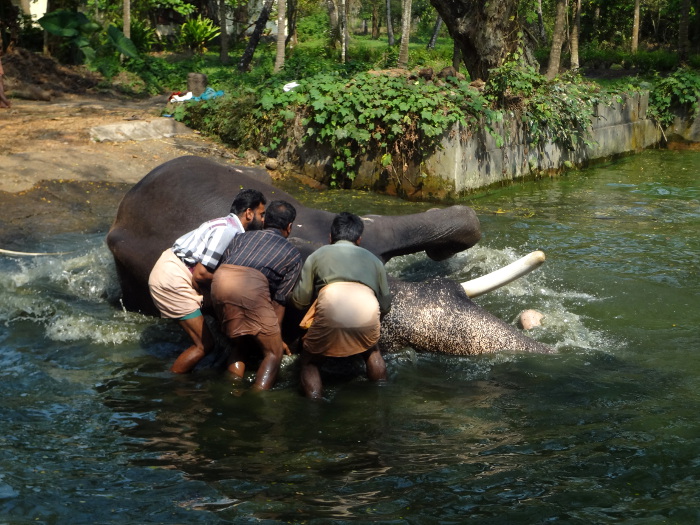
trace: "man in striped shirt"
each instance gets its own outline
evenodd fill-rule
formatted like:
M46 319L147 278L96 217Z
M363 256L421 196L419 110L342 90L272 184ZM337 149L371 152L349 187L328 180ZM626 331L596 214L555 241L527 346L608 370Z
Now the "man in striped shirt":
M234 198L229 215L208 221L177 239L172 247L164 251L152 270L149 279L149 288L153 301L163 317L177 320L191 339L193 343L179 355L170 370L175 373L187 373L214 347L214 340L204 320L201 310L203 303L208 302L208 291L214 272L231 240L237 235L247 230L262 229L266 201L262 193L256 190L244 189Z
M254 339L262 351L263 359L257 371L254 388L265 391L274 385L282 358L284 353L290 353L281 336L281 325L288 297L297 281L302 265L301 253L288 240L296 214L295 208L286 201L275 201L270 203L266 211L264 229L260 231L249 231L234 238L214 275L211 288L212 305L226 335L233 340L247 335ZM229 361L229 371L240 378L246 369L239 348L235 348Z

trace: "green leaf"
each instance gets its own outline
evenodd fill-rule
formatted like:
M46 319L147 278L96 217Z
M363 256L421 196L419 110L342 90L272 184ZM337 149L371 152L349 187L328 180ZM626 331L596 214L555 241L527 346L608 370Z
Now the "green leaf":
M65 37L73 37L79 34L81 26L89 26L90 21L83 13L66 9L61 9L46 14L36 21L43 29L52 34Z
M130 58L137 58L139 55L138 51L132 41L123 34L123 32L113 25L110 25L107 30L107 35L110 42L118 52Z

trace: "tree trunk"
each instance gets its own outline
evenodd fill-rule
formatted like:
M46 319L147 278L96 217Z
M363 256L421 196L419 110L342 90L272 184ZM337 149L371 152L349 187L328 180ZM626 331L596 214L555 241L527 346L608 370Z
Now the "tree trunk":
M293 47L298 43L297 34L298 0L287 0L287 32L286 45Z
M274 0L265 0L260 14L256 22L255 27L238 65L239 72L248 72L249 67L265 26L269 18L272 6Z
M579 59L579 41L580 31L581 9L581 0L574 0L574 9L573 24L571 34L571 70L578 70L580 66Z
M543 19L542 6L542 0L537 0L537 6L538 24L539 36L542 44L544 44L547 40L546 36L546 32Z
M220 35L220 62L225 65L229 63L229 40L227 22L227 11L226 0L219 0Z
M130 38L131 36L131 0L123 0L123 33L125 37Z
M687 60L689 51L690 44L688 36L689 32L690 1L691 0L682 0L679 22L679 57L682 63Z
M278 0L277 32L276 58L273 70L274 73L278 73L284 66L285 58L286 30L285 32L286 18L286 0Z
M599 36L600 11L600 6L596 6L594 10L593 22L592 27L592 33L595 39Z
M408 56L409 52L408 47L410 38L411 22L412 0L402 0L402 31L398 61L397 66L401 69L406 69L408 66Z
M391 0L386 0L387 23L387 27L388 45L392 48L395 44L395 40L393 32L393 26L391 18Z
M437 38L443 22L441 17L438 15L435 23L433 32L430 40L427 46L427 49L434 49L436 44Z
M566 0L557 0L556 7L555 22L552 37L552 43L547 71L545 75L547 79L551 80L558 75L560 66L561 54L565 33L566 11Z
M460 68L461 62L461 53L460 49L456 43L455 41L453 44L453 48L452 67L458 72Z
M636 54L638 50L639 37L640 15L640 0L635 0L634 8L633 25L632 31L631 52Z
M326 2L329 14L330 26L330 43L332 48L335 49L337 45L341 43L340 17L339 10L334 0L326 0Z
M339 26L341 47L341 63L345 64L347 60L348 31L347 26L348 17L347 16L347 11L346 0L340 0L339 5L339 14L340 22Z
M440 16L460 51L465 65L472 80L480 79L487 80L491 69L500 66L508 55L520 48L523 52L523 59L526 64L538 67L533 51L535 42L528 31L524 31L518 13L519 0L502 0L486 2L482 0L429 0Z
M379 38L379 2L376 0L375 1L372 6L372 34L371 39L375 40Z

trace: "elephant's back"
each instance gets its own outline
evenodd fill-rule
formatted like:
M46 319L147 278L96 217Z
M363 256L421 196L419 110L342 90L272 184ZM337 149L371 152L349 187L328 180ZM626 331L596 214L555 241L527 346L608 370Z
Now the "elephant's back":
M192 156L185 156L167 162L155 168L133 187L129 190L120 203L114 226L131 225L146 233L150 230L161 237L171 232L174 238L197 227L205 221L228 214L233 200L241 189L250 188L261 191L268 200L284 199L299 207L297 200L284 192L273 187L269 176L263 168L222 165L209 159ZM147 214L151 209L152 213L144 222L144 210ZM136 221L140 224L130 224Z

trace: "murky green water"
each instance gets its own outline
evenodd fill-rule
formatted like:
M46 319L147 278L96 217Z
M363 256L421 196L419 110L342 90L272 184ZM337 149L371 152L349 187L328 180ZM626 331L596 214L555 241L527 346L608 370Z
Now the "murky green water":
M381 388L359 379L334 383L328 402L312 404L299 395L294 362L286 362L279 387L262 396L228 384L216 371L206 367L187 377L173 377L166 369L184 342L172 324L113 309L106 299L118 294L112 263L101 234L64 234L28 248L73 251L69 255L32 259L0 259L0 523L441 523L694 523L700 521L700 236L700 153L654 151L582 172L507 188L468 201L480 214L484 236L478 247L440 264L416 254L389 262L390 273L415 281L439 274L461 280L476 277L538 248L547 252L548 263L527 278L477 300L490 311L511 322L522 308L534 307L546 314L546 323L532 335L559 348L558 355L464 358L416 354L409 349L388 358L390 380ZM334 210L348 209L360 213L406 213L429 207L363 194L302 192L298 197Z

